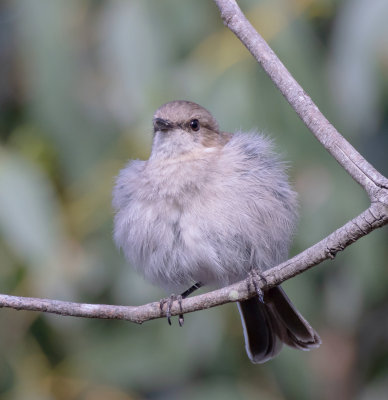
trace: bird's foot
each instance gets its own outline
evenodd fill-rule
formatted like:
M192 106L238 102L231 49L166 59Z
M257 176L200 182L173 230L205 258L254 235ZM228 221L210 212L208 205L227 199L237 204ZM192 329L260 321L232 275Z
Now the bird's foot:
M178 319L179 325L182 327L184 323L184 319L182 307L182 300L189 296L192 293L204 285L200 282L197 282L184 292L180 295L171 294L169 297L161 299L160 302L160 309L162 313L163 311L163 306L167 303L167 307L166 314L169 325L171 325L171 309L174 301L178 301L181 313L179 314Z
M261 282L263 282L267 285L267 281L266 278L262 275L260 273L257 269L252 269L250 272L246 281L247 282L247 286L248 292L252 286L257 294L258 297L261 303L264 303L264 292L259 286Z
M161 299L159 303L161 312L163 312L163 308L165 304L167 305L166 314L167 320L170 326L171 324L171 311L174 301L177 301L179 305L181 313L182 311L182 296L180 295L171 294L170 296L165 298ZM184 317L182 312L178 317L178 321L180 326L182 327L184 323Z

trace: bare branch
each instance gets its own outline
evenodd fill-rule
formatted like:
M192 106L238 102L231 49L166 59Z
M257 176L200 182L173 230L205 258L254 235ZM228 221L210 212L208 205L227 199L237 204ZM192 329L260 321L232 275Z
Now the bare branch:
M370 165L341 135L324 116L312 100L292 76L273 51L245 17L235 0L214 0L221 12L221 17L227 26L240 40L260 64L305 124L323 145L358 183L365 189L372 201L376 200L380 193L379 188L388 189L388 180Z
M388 208L380 203L374 203L370 208L318 243L289 260L269 270L265 271L262 275L264 279L259 286L264 289L277 285L297 275L327 259L332 259L338 253L361 237L382 226L388 222ZM44 299L0 295L0 307L5 307L24 310L47 312L67 316L108 319L118 319L139 323L166 316L165 311L160 309L159 301L140 306L122 306L75 303ZM256 294L253 288L249 288L245 280L232 285L194 297L182 300L182 311L176 303L172 306L171 314L175 315L197 311L221 305L227 303L246 299Z
M321 113L311 99L294 79L260 35L255 30L242 13L235 0L214 0L218 6L225 24L236 34L264 69L306 125L323 145L358 183L367 191L372 203L368 209L316 244L289 260L263 273L260 288L265 289L279 284L328 259L334 258L336 254L360 238L388 223L388 180L377 171L346 141ZM55 313L61 315L95 318L120 319L140 323L165 316L165 309L160 310L159 301L140 306L122 306L81 304L53 300L0 295L0 307ZM182 300L182 311L176 303L171 310L172 315L196 311L228 303L246 299L256 294L253 288L248 288L246 281L242 281L221 289Z

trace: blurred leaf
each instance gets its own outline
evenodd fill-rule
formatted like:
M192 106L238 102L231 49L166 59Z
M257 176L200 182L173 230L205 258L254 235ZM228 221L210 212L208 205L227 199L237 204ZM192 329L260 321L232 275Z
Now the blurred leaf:
M0 161L0 228L2 233L16 252L24 257L27 261L37 265L44 263L54 255L58 248L62 233L58 221L59 209L52 188L44 175L33 165L11 153L6 153L2 151Z
M386 43L385 39L388 34L388 27L385 22L388 14L388 2L384 0L356 0L344 3L337 17L333 32L332 48L331 81L330 87L333 93L333 99L340 108L342 115L342 122L350 134L368 136L377 131L379 119L379 108L378 104L380 83L377 73L377 61L379 57L379 53L383 53Z

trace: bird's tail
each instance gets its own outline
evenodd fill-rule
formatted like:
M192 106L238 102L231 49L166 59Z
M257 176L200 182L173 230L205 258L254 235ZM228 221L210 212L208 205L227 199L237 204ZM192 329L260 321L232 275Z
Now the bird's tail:
M263 363L276 356L282 348L283 343L295 348L302 350L308 350L318 347L321 343L320 337L293 305L281 287L274 287L265 292L263 304L258 297L254 297L242 302L237 303L240 312L244 333L246 350L249 357L253 363Z

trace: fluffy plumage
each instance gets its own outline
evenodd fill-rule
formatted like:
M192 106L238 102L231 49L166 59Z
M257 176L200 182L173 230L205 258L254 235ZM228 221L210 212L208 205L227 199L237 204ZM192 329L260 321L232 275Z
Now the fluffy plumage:
M178 101L165 104L155 113L154 120L155 131L151 157L146 161L131 161L119 174L113 193L113 204L116 211L114 239L132 265L150 281L169 290L180 290L198 282L221 287L245 278L254 267L261 272L285 260L297 219L297 204L296 195L289 185L284 164L274 152L271 141L261 134L239 132L233 135L219 131L217 123L208 111L193 102ZM262 304L255 298L240 305L248 354L253 362L263 362L277 354L283 342L298 348L306 349L318 346L320 342L319 337L292 305L280 289L276 288L265 295L266 303ZM287 313L294 317L294 326L286 326ZM190 123L195 120L200 123L198 131L192 129ZM258 347L253 344L258 341L262 344Z

